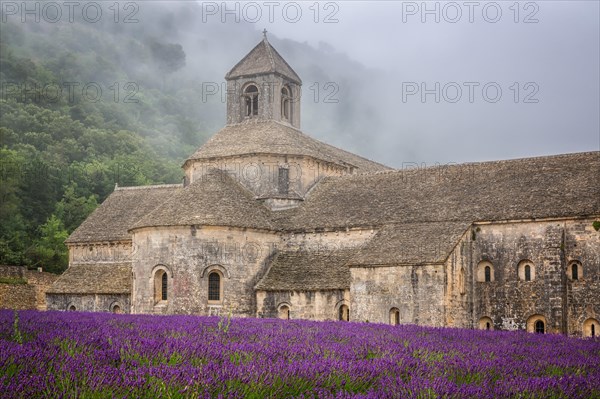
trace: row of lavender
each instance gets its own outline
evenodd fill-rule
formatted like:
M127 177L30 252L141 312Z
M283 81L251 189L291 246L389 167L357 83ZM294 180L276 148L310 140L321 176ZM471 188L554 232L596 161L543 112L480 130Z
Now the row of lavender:
M221 319L214 317L123 315L70 312L0 311L0 397L5 398L302 398L561 398L600 398L600 341L575 339L556 335L480 331L334 322L289 321L266 319Z

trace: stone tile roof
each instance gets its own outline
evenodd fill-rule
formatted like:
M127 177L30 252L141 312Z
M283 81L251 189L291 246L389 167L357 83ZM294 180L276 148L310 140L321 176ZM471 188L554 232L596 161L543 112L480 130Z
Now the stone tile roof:
M297 84L301 84L301 79L291 67L275 49L270 44L265 37L262 41L255 46L242 60L237 63L225 77L227 80L241 77L252 76L259 74L276 73L285 76Z
M132 237L127 231L133 224L176 192L182 189L182 185L160 185L156 186L128 187L117 187L113 193L74 231L66 241L67 243L90 242L117 240L127 240Z
M127 229L148 226L191 225L218 225L289 231L314 231L352 227L373 227L379 231L374 238L356 252L338 251L329 253L287 250L276 255L267 274L257 285L257 289L272 290L288 290L344 289L349 286L348 267L364 265L413 264L443 262L473 222L586 216L600 215L600 152L594 152L430 168L418 170L391 171L323 179L297 209L271 212L225 172L214 170L205 177L187 187L169 186L116 190L70 237L69 242L129 238ZM72 266L66 277L83 271Z
M324 178L309 194L301 206L286 220L281 218L285 228L299 230L381 225L391 223L421 223L495 221L507 220L585 216L600 214L600 186L597 181L600 174L600 152L590 152L543 157L427 168L419 170L393 171L361 175Z
M162 204L131 226L131 229L152 226L202 225L219 226L249 227L259 229L269 229L273 228L270 218L270 211L253 197L254 196L226 172L216 169L212 169L200 179L174 194Z
M272 120L266 121L250 121L243 123L226 126L214 135L187 160L206 159L251 154L281 154L303 156L309 156L321 160L345 166L350 165L358 168L358 173L364 173L391 170L388 167L314 139L295 128Z
M269 269L266 274L255 286L255 290L276 291L293 290L300 291L350 289L350 271L346 264L354 252L350 250L340 250L330 251L321 249L312 251L308 250L288 251L278 252L273 258Z
M374 266L381 265L398 265L443 263L472 223L468 222L428 222L422 223L390 224L383 226L374 237L353 256L349 263L350 267L364 265Z
M131 264L125 263L99 263L97 264L79 264L71 265L58 279L46 293L53 294L130 294L132 286L132 271Z

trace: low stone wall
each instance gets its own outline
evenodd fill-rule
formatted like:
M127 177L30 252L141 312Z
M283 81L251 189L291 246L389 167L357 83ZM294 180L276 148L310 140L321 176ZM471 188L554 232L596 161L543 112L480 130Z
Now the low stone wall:
M21 266L4 266L0 265L0 308L21 310L28 309L46 310L46 304L45 293L59 276L54 274L29 270Z

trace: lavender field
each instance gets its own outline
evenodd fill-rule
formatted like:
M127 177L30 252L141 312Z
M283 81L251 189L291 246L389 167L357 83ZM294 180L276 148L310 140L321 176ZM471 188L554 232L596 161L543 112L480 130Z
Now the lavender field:
M0 398L375 398L600 398L600 341L567 338L555 335L537 335L520 332L494 332L356 323L260 319L229 319L216 317L119 315L96 313L19 311L1 310L0 315Z

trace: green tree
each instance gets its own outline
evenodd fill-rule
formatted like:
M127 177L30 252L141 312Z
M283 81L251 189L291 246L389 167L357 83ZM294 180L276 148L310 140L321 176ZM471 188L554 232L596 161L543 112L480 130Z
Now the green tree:
M53 214L40 228L41 236L31 251L33 257L36 261L34 265L43 267L45 271L56 273L60 273L67 269L68 263L68 251L64 241L68 238L68 234L61 220Z
M72 182L66 189L62 199L56 205L56 216L62 221L67 232L72 232L83 222L88 215L96 209L97 205L96 197L93 194L87 197L83 196L78 196L76 193L77 183Z
M25 262L22 252L27 244L27 235L21 211L22 205L20 183L25 165L25 159L18 151L10 150L6 148L0 148L0 258L0 264L13 264L20 265Z

